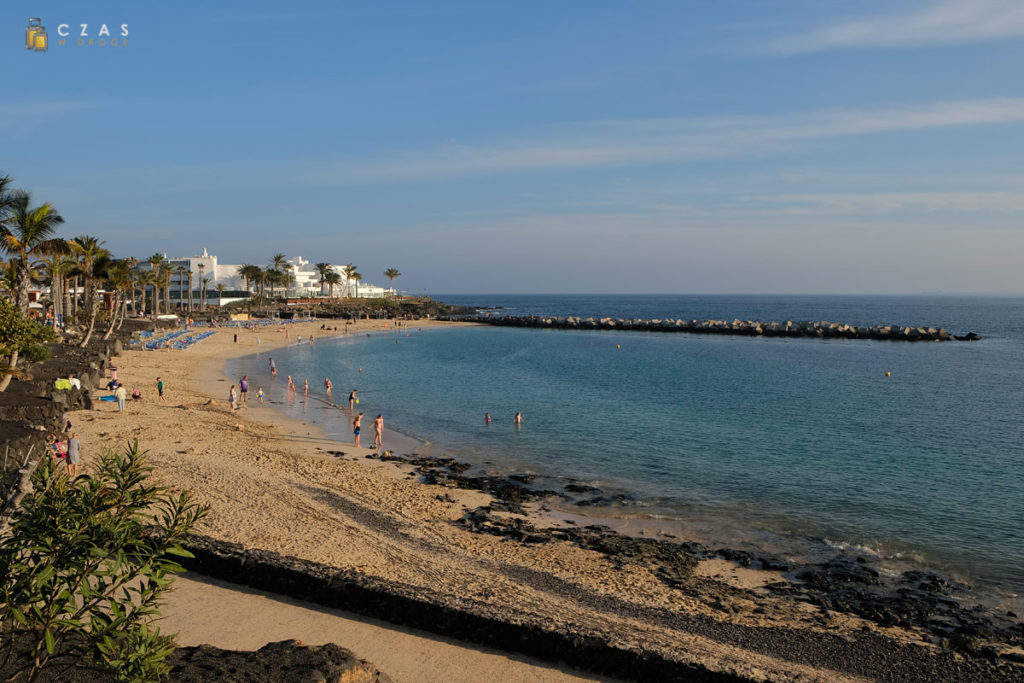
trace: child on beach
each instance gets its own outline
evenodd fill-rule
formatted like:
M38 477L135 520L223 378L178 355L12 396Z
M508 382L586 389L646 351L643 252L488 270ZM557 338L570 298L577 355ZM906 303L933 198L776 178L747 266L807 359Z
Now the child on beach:
M231 385L229 393L229 404L231 412L234 413L236 410L236 390L235 385Z
M361 427L361 420L363 416L363 413L359 413L354 419L353 424L354 446L358 448L359 446Z
M164 392L164 387L165 385L161 378L157 376L158 403L165 403Z
M257 397L259 401L260 405L264 403L264 395L263 388L259 386L257 393Z

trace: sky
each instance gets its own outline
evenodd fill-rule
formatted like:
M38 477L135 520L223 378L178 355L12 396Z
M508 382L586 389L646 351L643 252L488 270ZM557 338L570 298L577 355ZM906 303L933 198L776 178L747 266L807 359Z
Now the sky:
M96 235L118 256L194 255L206 248L223 262L265 264L278 252L316 262L355 263L367 282L386 284L382 271L394 266L403 273L394 285L411 293L1024 293L1024 3L1018 0L888 1L805 0L458 2L6 2L0 4L0 60L6 80L0 99L0 170L65 216L64 236ZM28 18L40 17L50 40L46 52L24 49Z

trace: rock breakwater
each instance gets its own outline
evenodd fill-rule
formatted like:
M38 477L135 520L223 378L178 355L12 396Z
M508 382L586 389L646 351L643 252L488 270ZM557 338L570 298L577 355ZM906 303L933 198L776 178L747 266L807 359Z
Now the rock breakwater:
M884 341L975 341L982 338L974 332L956 336L945 329L929 326L892 325L859 326L827 321L799 321L767 322L735 318L731 320L717 319L627 319L604 317L494 316L488 315L451 318L461 321L500 326L561 329L646 331L651 332L676 332L746 336L838 339L860 339Z

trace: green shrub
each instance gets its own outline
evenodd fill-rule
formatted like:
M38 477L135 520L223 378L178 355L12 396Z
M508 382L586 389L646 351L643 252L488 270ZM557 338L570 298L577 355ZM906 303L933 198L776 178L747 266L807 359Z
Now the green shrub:
M118 681L155 681L170 669L163 661L174 648L173 640L148 623L156 616L159 599L181 568L171 556L191 557L179 544L207 511L191 501L188 493L174 494L149 482L150 470L135 441L120 454L104 453L92 476L70 481L64 470L45 457L33 477L34 492L25 499L8 536L0 544L0 668L13 679L35 680L45 669L48 677L59 676L74 666L102 670Z

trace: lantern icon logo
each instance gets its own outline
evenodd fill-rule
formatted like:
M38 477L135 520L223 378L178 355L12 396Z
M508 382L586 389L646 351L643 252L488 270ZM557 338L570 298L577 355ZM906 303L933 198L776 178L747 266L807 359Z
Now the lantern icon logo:
M26 49L37 51L46 51L48 47L48 37L44 26L42 26L40 18L29 18L29 23L25 30L25 45Z

